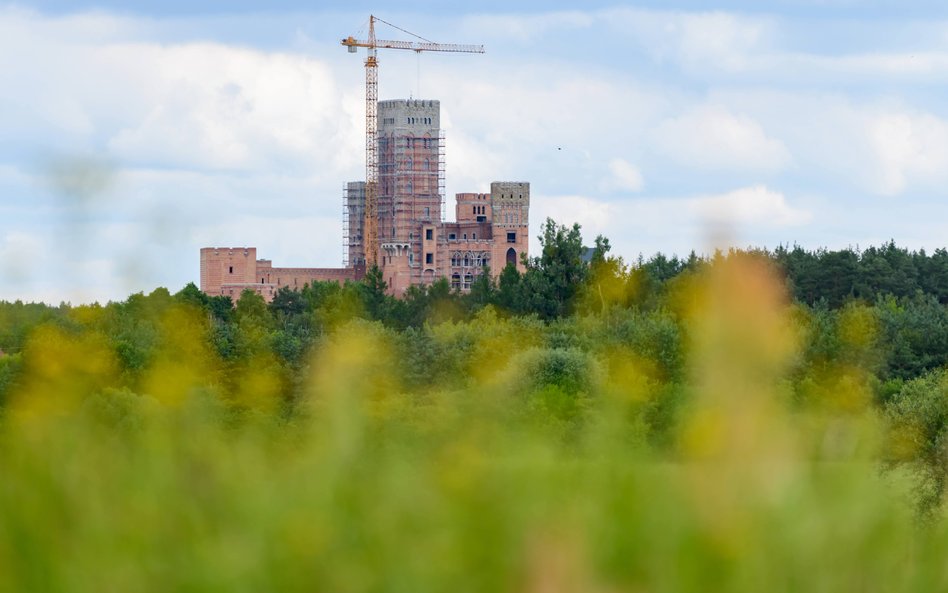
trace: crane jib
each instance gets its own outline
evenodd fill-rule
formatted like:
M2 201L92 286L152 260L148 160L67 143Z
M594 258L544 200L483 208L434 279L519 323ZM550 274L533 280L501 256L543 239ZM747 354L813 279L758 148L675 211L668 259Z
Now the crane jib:
M367 40L361 40L350 37L341 40L341 44L349 47L350 52L357 47L392 49L399 49L417 51L431 51L465 53L485 53L484 45L468 45L412 42L389 40L377 40L373 43Z

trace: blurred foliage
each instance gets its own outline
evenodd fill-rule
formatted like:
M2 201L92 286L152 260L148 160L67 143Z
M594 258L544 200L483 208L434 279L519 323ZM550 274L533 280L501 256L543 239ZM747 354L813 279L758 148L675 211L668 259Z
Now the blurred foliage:
M580 229L546 222L541 256L528 260L523 274L508 266L495 284L485 273L465 295L441 281L393 300L375 269L362 282L320 283L279 291L270 304L248 290L238 301L205 295L192 284L173 294L163 288L119 302L81 307L0 302L0 591L445 591L717 591L800 590L921 591L944 589L948 530L941 512L948 478L947 273L938 272L946 254L910 253L891 244L862 252L736 251L683 259L659 255L627 265L600 236L591 250L583 249Z

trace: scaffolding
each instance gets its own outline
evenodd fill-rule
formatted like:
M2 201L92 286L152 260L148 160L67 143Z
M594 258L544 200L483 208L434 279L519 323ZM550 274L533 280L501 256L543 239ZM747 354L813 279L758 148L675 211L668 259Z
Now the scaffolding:
M348 182L343 189L343 267L356 267L366 264L365 249L364 225L366 202L366 182L359 181L357 182Z
M446 216L446 163L445 158L446 148L445 133L443 129L438 130L438 193L440 201L440 222L444 223Z
M342 258L342 266L345 268L349 267L350 242L349 209L349 192L348 185L344 185L342 191L342 220L343 226L342 231L342 247L343 251Z
M414 123L415 115L402 113L395 117L385 118L379 136L379 162L378 223L380 243L386 258L401 255L407 256L413 279L420 278L424 264L421 249L424 225L436 225L444 220L444 139L439 129L431 128L423 133L394 124L396 119L407 117Z

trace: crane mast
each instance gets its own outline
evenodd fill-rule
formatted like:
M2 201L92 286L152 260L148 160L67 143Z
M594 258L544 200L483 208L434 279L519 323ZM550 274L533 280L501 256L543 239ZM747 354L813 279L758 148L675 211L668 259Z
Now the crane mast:
M377 121L378 99L378 69L377 52L374 25L374 16L370 16L368 47L365 64L366 86L366 168L365 203L363 227L364 246L367 269L377 264L379 247L378 232L378 164Z
M370 14L367 40L360 40L350 36L341 40L341 44L347 46L349 53L356 53L358 46L368 49L365 64L366 88L366 156L365 201L363 228L363 246L367 268L378 264L379 241L378 236L378 111L378 65L377 52L378 48L410 50L417 52L432 51L462 53L484 53L484 47L480 45L445 44L435 43L408 32L421 40L417 42L378 40L375 33L375 22L380 21L402 31L405 31Z

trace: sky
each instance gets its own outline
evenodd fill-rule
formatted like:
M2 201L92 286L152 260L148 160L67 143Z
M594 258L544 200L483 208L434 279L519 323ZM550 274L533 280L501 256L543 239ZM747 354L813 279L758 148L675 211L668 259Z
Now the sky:
M0 300L104 302L162 286L174 292L199 278L199 248L207 246L253 246L276 266L334 267L342 264L342 187L364 177L364 54L350 55L338 42L347 35L364 36L369 13L436 42L485 44L485 55L380 51L379 97L440 99L446 142L448 220L453 219L454 193L488 191L491 180L531 182L531 235L548 216L563 224L580 223L587 245L600 233L628 263L656 254L708 253L716 247L862 248L888 241L930 251L948 244L948 3L840 0L577 2L485 0L475 3L326 1L80 2L53 0L7 4L0 0ZM405 33L380 25L379 38L406 39Z

